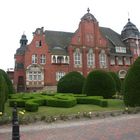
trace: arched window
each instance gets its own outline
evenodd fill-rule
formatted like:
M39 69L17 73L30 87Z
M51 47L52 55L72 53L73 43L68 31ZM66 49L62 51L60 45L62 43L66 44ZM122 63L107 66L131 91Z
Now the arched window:
M99 53L99 58L100 68L106 68L107 66L107 60L105 52L105 50L101 50L100 55Z
M95 54L94 54L92 49L89 49L87 56L87 63L88 67L94 67L95 65Z
M74 53L74 64L77 65L81 65L81 54L79 49L77 48Z

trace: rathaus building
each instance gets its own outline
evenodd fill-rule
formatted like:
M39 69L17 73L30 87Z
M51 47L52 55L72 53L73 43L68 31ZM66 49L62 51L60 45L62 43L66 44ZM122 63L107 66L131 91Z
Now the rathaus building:
M126 74L129 67L135 60L140 54L140 35L139 31L135 25L129 19L124 27L122 26L121 34L116 33L115 31L107 27L100 27L99 23L92 13L91 15L89 8L86 14L82 16L78 27L74 33L68 32L56 31L46 30L42 27L36 29L33 33L33 37L32 41L28 43L27 38L25 34L22 35L20 41L20 47L16 51L14 56L15 60L14 77L14 85L17 91L29 91L34 90L41 89L47 86L55 86L61 77L62 77L69 72L74 71L78 71L86 77L91 70L98 69L102 69L108 71L113 71L117 73L120 78L124 78L125 74Z

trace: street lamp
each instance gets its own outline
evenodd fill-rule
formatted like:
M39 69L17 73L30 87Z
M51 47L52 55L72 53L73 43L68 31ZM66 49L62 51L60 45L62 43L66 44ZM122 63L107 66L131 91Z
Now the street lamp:
M15 102L12 114L13 119L12 117L12 140L20 140L20 136L19 127L18 115L17 110L17 105Z

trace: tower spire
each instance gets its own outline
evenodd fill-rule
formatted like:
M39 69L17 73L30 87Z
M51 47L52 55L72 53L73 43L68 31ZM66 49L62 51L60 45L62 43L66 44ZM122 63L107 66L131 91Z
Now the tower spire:
M128 22L130 22L130 15L128 11Z

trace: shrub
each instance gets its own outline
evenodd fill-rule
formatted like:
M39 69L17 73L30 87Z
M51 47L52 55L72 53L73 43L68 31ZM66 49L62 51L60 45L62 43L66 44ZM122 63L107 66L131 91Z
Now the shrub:
M58 84L57 85L57 92L60 93L68 93L81 94L82 92L82 88L85 80L84 76L83 76L78 72L74 72L76 71L72 72L71 72L67 74L59 80Z
M88 95L89 96L103 96L105 98L112 98L112 97L115 93L116 92L115 83L112 77L107 72L100 70L95 70L91 72L90 72L87 77L86 81L83 88L83 93Z
M25 107L25 103L26 101L22 99L13 99L9 100L9 105L10 107L14 107L15 103L17 104L17 107Z
M4 112L4 105L6 101L7 97L7 85L2 73L1 72L0 70L0 112Z
M79 104L92 104L97 105L103 107L109 106L108 105L108 104L106 100L105 99L104 101L102 96L88 96L84 97L76 97L78 105Z
M1 72L6 82L7 86L7 92L8 96L10 94L16 93L15 92L12 82L9 77L5 71L0 69Z
M133 64L128 71L128 72L125 78L123 86L124 101L125 105L130 106L140 106L140 56Z
M76 98L75 98L71 96L66 96L62 97L64 96L60 97L62 96L56 97L58 96L54 96L54 97L46 99L46 104L47 106L60 107L66 107L66 108L75 106L77 103Z
M25 107L26 112L27 111L34 112L38 111L38 106L39 106L36 102L35 104L33 100L30 100L26 102Z
M114 72L109 72L110 76L111 75L115 82L116 87L116 91L120 93L121 91L121 81L118 75Z

